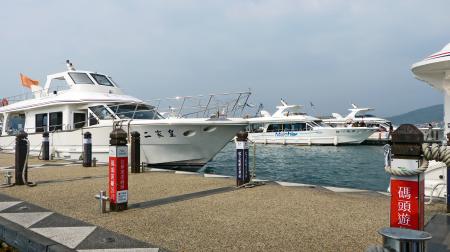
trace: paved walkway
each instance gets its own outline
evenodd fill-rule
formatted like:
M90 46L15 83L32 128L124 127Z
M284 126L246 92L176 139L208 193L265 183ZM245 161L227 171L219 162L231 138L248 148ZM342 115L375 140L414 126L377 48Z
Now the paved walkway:
M427 244L427 251L432 252L446 252L450 251L450 215L437 214L429 221L424 230L432 234L432 238Z
M81 220L82 224L68 227L83 227L82 232L88 236L75 245L76 241L66 244L66 248L85 249L84 245L97 230L102 230L133 238L137 243L141 242L176 251L363 251L371 244L381 244L381 239L376 230L389 225L389 198L386 193L344 188L327 187L281 182L267 182L266 185L247 189L234 189L235 180L224 176L168 171L156 169L142 174L129 174L129 210L118 213L100 214L98 203L94 196L98 191L107 189L107 167L97 167L87 168L68 163L52 166L40 165L30 169L29 179L39 184L35 187L18 186L0 189L0 193L12 198L3 202L28 202L40 210L34 215L35 220L43 215L43 219L31 224L28 228L47 228L42 226L35 226L45 219L60 215L73 220ZM425 207L427 216L445 210L441 203ZM25 203L17 203L4 210L7 213ZM7 162L3 162L0 153L0 166L8 166ZM54 229L62 226L47 226ZM103 239L93 239L98 243ZM95 230L89 233L94 226Z

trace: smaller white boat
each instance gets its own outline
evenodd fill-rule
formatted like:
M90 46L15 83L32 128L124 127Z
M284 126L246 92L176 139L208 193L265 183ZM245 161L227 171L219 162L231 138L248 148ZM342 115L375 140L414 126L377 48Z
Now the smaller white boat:
M378 129L370 127L352 127L352 125L341 127L333 127L323 124L319 118L313 117L301 112L302 105L288 105L285 101L281 100L282 105L277 107L277 111L272 115L266 111L261 111L262 117L249 118L249 139L254 142L268 144L284 144L307 145L331 145L354 144L360 144Z
M358 107L354 104L352 104L352 108L348 109L350 113L344 117L337 113L332 113L332 118L323 119L323 122L331 126L336 127L343 127L347 125L351 125L355 127L359 127L360 126L376 128L376 132L375 132L368 137L365 142L368 143L377 143L381 144L385 143L390 140L390 135L394 129L391 122L386 119L377 117L366 112L373 111L373 108L362 108Z

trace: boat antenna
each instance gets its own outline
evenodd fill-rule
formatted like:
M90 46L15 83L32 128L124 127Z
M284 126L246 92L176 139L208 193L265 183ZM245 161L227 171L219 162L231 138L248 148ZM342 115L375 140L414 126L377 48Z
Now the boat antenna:
M70 61L71 60L66 60L66 65L68 70L71 71L75 71L75 69L73 65Z

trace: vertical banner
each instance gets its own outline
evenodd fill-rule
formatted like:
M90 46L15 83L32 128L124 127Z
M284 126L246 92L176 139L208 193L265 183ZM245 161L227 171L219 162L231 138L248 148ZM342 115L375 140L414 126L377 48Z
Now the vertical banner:
M236 172L237 186L239 186L250 182L249 161L249 157L248 146L247 141L237 141L236 144Z
M423 174L406 177L391 177L391 199L390 226L392 227L405 228L419 230L423 230L424 226L424 183Z
M111 208L124 209L126 208L128 200L128 146L110 146L109 163L109 188L110 202Z

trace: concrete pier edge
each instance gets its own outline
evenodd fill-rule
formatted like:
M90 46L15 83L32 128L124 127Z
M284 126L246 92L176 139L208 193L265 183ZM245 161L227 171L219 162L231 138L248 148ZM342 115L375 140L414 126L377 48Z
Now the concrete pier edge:
M81 251L85 252L92 251L120 251L151 252L168 251L154 245L90 224L83 221L54 212L22 200L11 197L5 194L0 193L0 240L6 243L10 246L20 251L39 251L52 252Z
M50 239L34 232L2 217L0 217L0 240L17 249L20 251L37 251L54 252L58 252L75 251Z

